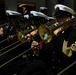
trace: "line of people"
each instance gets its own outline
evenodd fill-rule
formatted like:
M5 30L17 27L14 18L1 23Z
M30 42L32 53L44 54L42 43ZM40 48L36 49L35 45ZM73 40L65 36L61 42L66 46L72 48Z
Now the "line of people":
M54 30L52 34L53 34L52 39L50 42L44 42L46 41L42 42L42 41L43 41L39 35L38 35L34 38L32 39L28 48L30 47L32 48L31 51L36 52L36 51L39 52L38 56L36 56L36 59L34 56L32 60L27 60L29 59L25 60L26 59L13 62L16 64L12 64L15 66L13 68L11 63L10 65L12 66L10 67L9 68L7 71L7 66L5 70L3 68L2 73L3 73L4 70L6 75L6 73L10 75L12 74L9 72L18 72L15 70L18 70L19 74L17 75L57 75L57 73L58 73L68 66L75 61L76 61L76 35L75 36L76 30L76 26L74 25L73 27L73 22L70 23L67 23L70 24L66 29L64 26L64 24L63 26L58 28ZM75 11L70 8L66 6L61 4L58 4L54 6L54 9L55 13L54 11L53 16L56 21L57 22L53 24L55 28L56 27L59 25L63 24L63 23L68 24L66 23L65 22L69 21L73 19L75 20L74 15L75 15ZM70 68L65 72L61 75L74 75L76 74L75 70L76 66L76 64ZM36 31L33 31L26 35L28 37L31 39L32 37L30 36L33 36L38 33L38 30L34 30ZM71 47L71 46L73 43L75 48L74 49L72 48ZM50 26L49 28L48 26L49 30L51 30ZM24 47L25 49L24 50L27 48L25 47ZM41 42L43 43L39 44ZM23 47L22 45L21 49ZM9 70L10 68L12 70ZM65 25L65 27L66 26L68 25ZM2 75L4 74L0 74ZM38 26L39 28L39 25Z

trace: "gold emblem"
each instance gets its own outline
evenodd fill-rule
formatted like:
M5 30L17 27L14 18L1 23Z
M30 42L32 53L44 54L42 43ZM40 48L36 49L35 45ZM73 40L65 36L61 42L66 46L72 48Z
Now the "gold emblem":
M67 47L68 41L65 41L64 39L62 50L63 53L69 57L73 56L72 55L72 51L76 51L76 43L71 44L71 46L69 47Z
M62 48L62 52L69 57L73 56L72 55L72 51L70 47L67 47L68 41L66 41L64 40Z

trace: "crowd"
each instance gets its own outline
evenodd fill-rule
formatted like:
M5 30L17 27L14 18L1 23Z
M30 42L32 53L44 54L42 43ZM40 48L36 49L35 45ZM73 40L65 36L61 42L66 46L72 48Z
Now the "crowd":
M23 5L18 6L22 9L20 13L22 12L22 14L16 13L15 14L13 18L10 18L10 20L8 20L9 26L7 30L9 36L10 38L3 43L0 43L0 54L1 54L5 51L2 51L2 47L3 49L6 45L10 45L13 44L13 43L18 41L19 42L4 50L9 50L9 48L13 47L18 44L22 43L22 44L13 50L3 55L0 55L0 75L16 75L14 74L21 75L58 75L56 74L63 75L76 75L76 70L75 72L76 64L76 34L75 36L76 30L76 23L75 25L76 19L74 15L75 15L75 11L72 9L64 5L60 4L56 4L54 7L53 17L50 17L50 18L46 15L44 11L30 11L32 12L28 11L26 4L21 4ZM4 35L4 30L1 26L0 28L0 35L1 39L0 41L7 38L8 36L6 35ZM15 57L22 52L26 52L22 54L18 58L10 62L3 66L2 64ZM43 7L39 8L41 9L45 9L45 11L48 9ZM62 71L63 71L62 74L58 74ZM73 62L74 64L70 67L70 66ZM38 28L41 27L41 30ZM66 68L69 66L69 68L67 69ZM9 35L9 31L11 32ZM12 34L13 32L14 30L14 34ZM62 70L66 69L65 71ZM52 22L53 20L53 24ZM27 29L27 33L26 31ZM39 32L40 30L40 34ZM22 40L23 39L25 40ZM49 40L50 39L52 40ZM27 42L24 42L25 41ZM28 50L30 51L27 51Z

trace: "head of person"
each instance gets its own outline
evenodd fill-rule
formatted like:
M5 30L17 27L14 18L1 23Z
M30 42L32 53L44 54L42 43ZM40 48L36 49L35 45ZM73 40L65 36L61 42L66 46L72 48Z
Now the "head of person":
M26 4L23 4L19 5L19 9L20 7L23 14L26 10L27 12L27 5Z
M41 12L45 14L47 14L47 9L49 8L45 7L40 7L40 12Z
M74 17L75 13L74 10L64 5L60 4L56 4L54 7L55 12L54 13L53 15L56 20L56 23L53 25L58 26L60 24L66 23L65 22L70 20ZM53 34L58 35L58 33L62 31L64 28L64 26L60 27L53 32L55 33Z
M53 16L57 19L57 22L61 23L69 20L73 18L75 14L75 11L69 7L61 4L56 4L54 7L54 12Z

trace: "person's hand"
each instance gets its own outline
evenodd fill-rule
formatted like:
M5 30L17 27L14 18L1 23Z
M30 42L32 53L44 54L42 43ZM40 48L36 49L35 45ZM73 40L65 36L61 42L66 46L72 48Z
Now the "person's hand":
M60 27L56 29L56 31L55 29L53 33L56 35L58 35L58 33L62 31L63 27ZM56 27L59 25L57 24L62 24L64 22L57 22L53 25Z
M35 30L31 32L30 35L33 36L36 34L37 34L38 30Z
M3 35L3 28L1 26L0 31L0 35Z
M37 32L39 31L35 30L29 33L25 36L25 39L29 40L27 41L31 40L31 37L32 39L34 35L38 33Z
M38 42L37 41L33 41L31 44L31 48L32 48L36 49L38 45Z
M13 39L15 35L9 35L9 38Z
M26 38L29 42L31 38L31 37L30 33L29 35L28 33L25 37L25 40Z
M56 35L58 35L59 32L61 32L62 28L59 28L55 30L54 33Z

